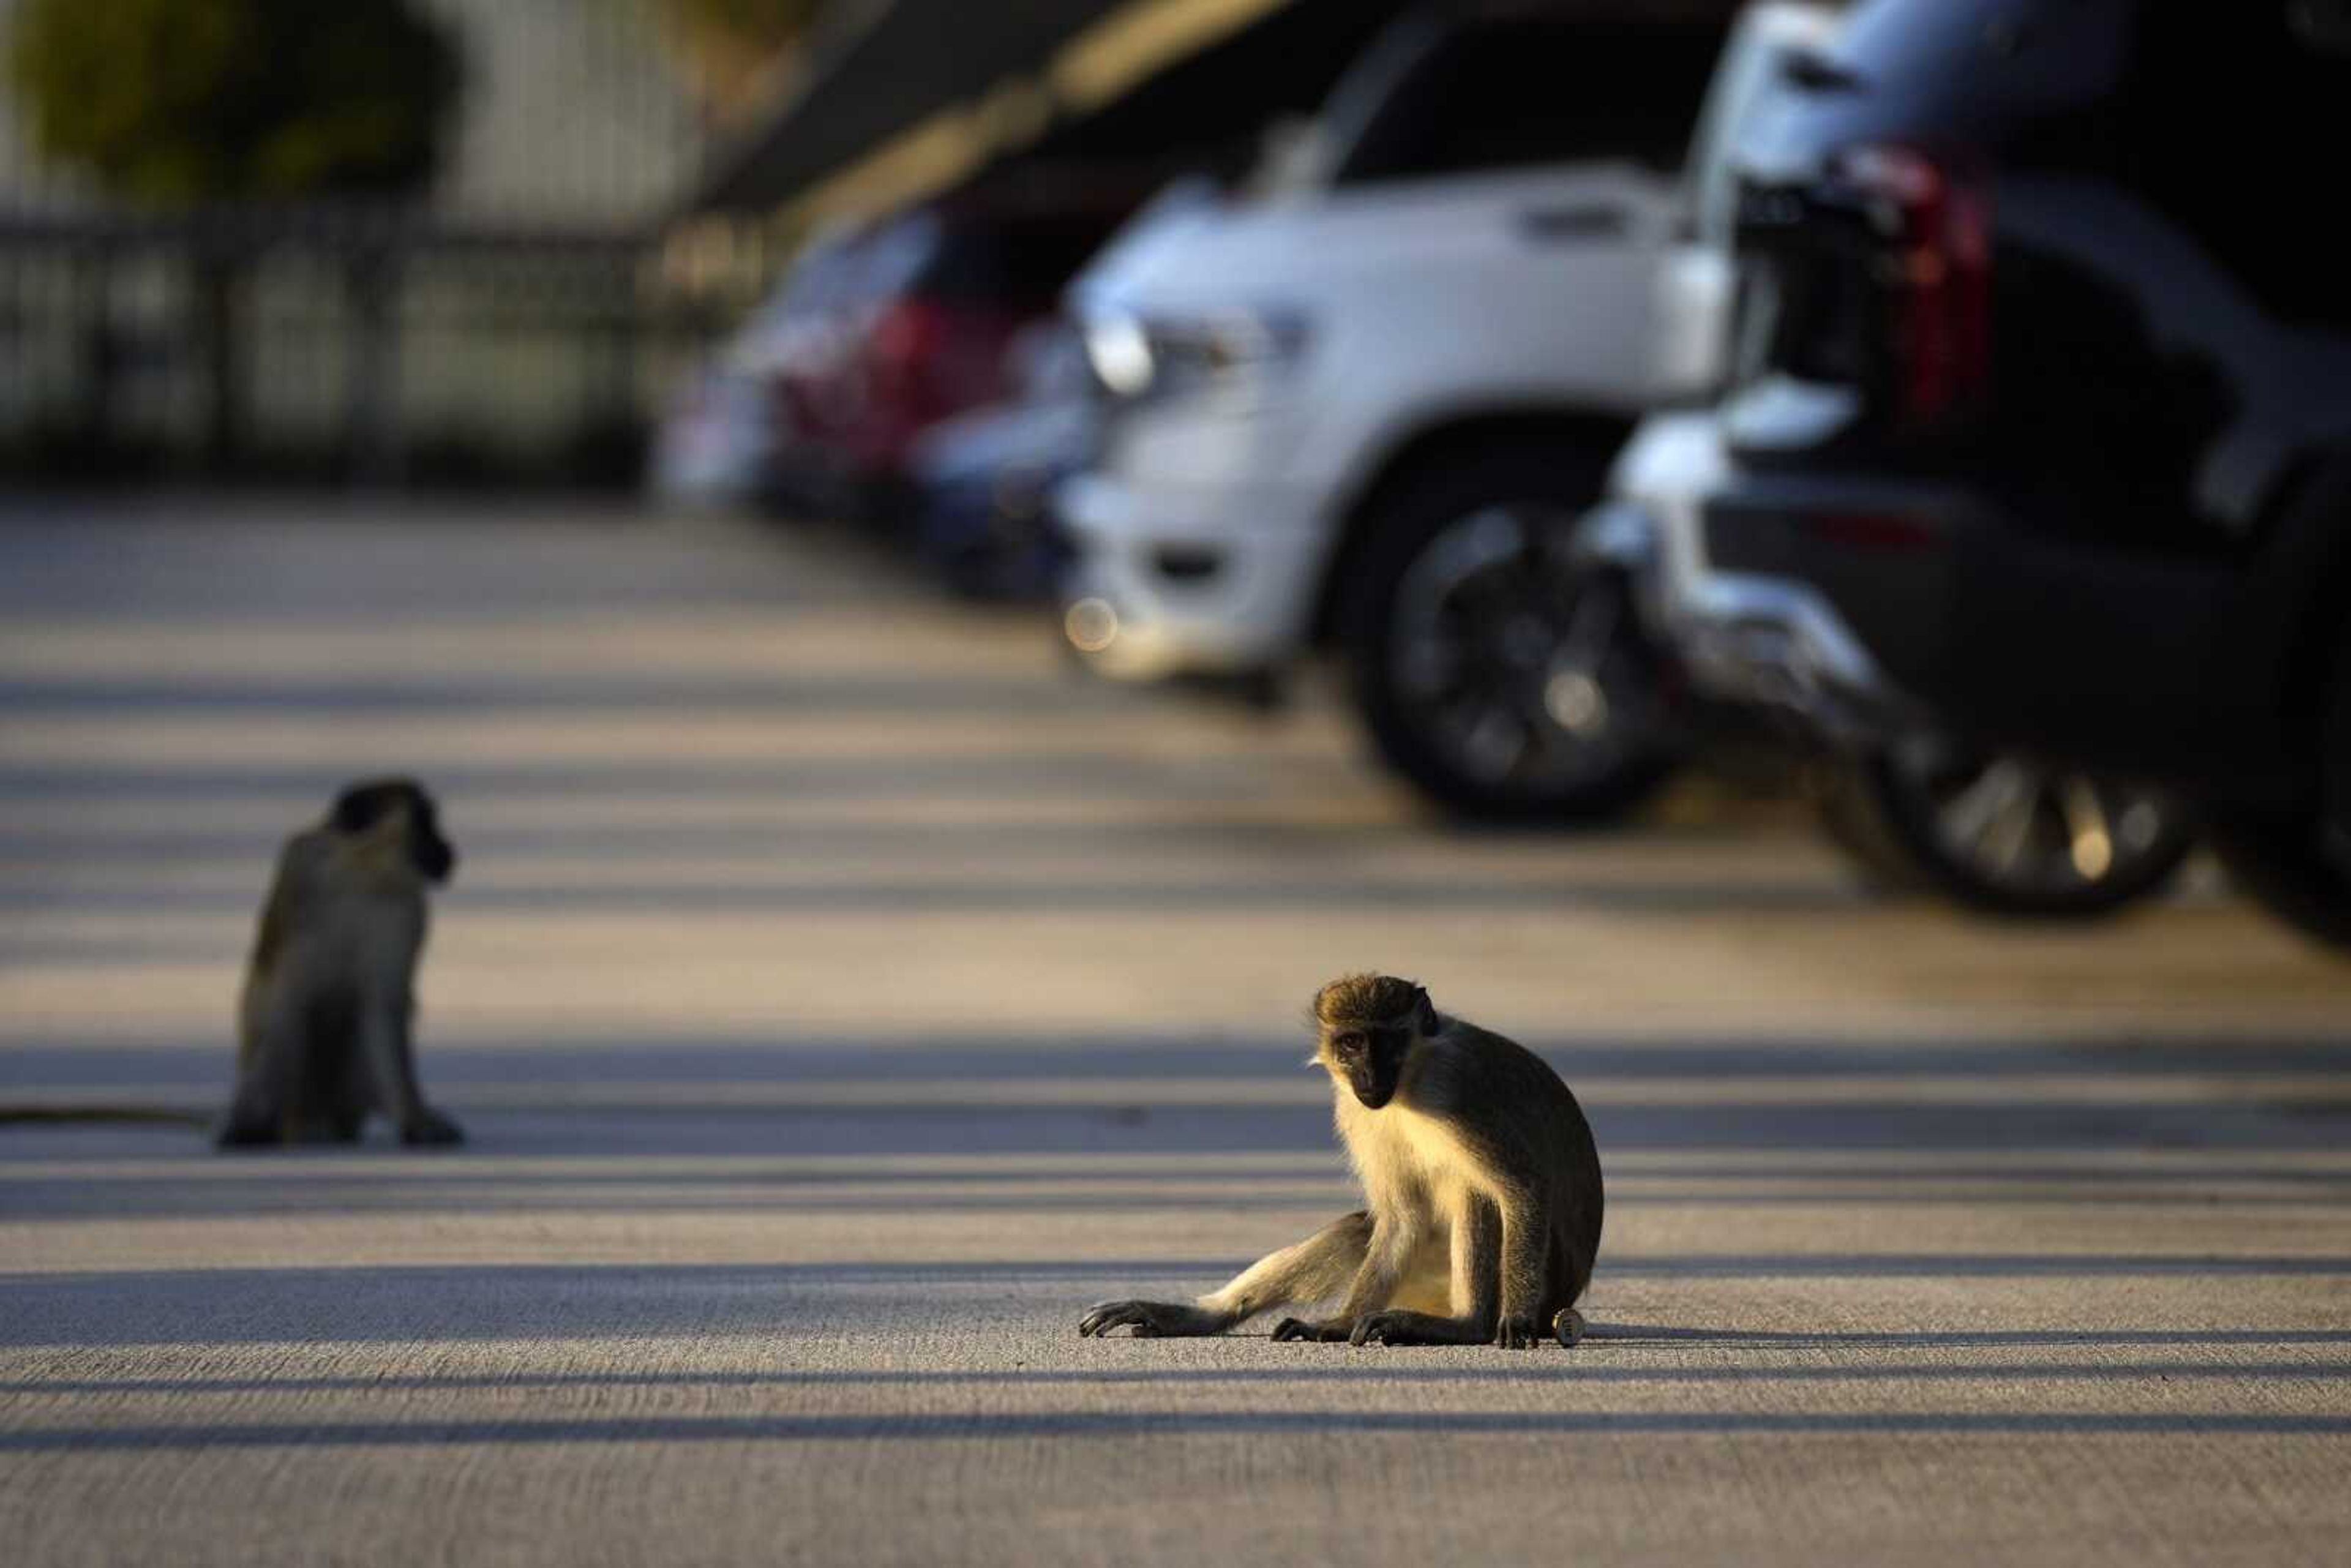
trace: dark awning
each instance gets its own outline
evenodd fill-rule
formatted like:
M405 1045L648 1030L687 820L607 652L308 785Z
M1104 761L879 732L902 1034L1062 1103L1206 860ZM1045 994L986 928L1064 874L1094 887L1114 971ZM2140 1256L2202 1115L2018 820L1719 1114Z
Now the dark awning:
M934 191L1020 152L1130 160L1147 148L1164 154L1212 147L1278 113L1310 108L1376 28L1407 4L1459 11L1529 8L1650 20L1727 19L1740 0L872 0L816 49L800 81L766 124L726 154L687 205L689 213L766 214L794 202L941 120L956 154L932 163ZM1031 99L1006 129L980 110L1010 90ZM1077 75L1099 79L1071 81L1063 67L1092 50Z
M694 204L705 211L764 212L789 201L942 110L983 98L1005 79L1036 72L1086 26L1123 8L1128 0L1017 0L1004 4L970 0L891 0L878 16L811 65L804 83L768 124L725 156Z

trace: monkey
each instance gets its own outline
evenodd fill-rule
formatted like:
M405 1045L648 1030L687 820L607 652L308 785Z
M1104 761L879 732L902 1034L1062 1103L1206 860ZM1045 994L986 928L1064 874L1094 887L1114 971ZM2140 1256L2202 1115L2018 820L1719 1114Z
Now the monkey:
M427 932L426 888L449 882L457 863L456 851L441 831L434 800L413 779L396 778L356 782L340 792L324 820L284 842L258 926L239 1001L239 1071L232 1103L214 1136L219 1147L356 1141L371 1111L389 1117L405 1145L444 1145L462 1142L459 1125L424 1103L413 1059L413 977Z
M1333 1317L1282 1319L1274 1340L1386 1345L1489 1343L1520 1350L1535 1344L1544 1326L1562 1345L1574 1346L1586 1326L1574 1304L1589 1284L1603 1225L1603 1179L1592 1131L1573 1092L1542 1060L1510 1040L1435 1009L1424 987L1395 977L1356 974L1325 985L1312 1002L1319 1063L1332 1079L1335 1123L1367 1205L1252 1265L1221 1288L1187 1304L1121 1299L1094 1305L1079 1322L1081 1336L1128 1329L1137 1337L1214 1335L1281 1306L1344 1298Z

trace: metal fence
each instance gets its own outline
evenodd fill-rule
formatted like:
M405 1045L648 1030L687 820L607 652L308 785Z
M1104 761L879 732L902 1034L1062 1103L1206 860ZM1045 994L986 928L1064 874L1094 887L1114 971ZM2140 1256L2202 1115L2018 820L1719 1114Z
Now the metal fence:
M652 236L609 230L432 224L398 211L303 209L138 219L76 214L0 218L0 474L28 477L188 472L423 481L620 480L629 476L653 392L711 325L658 287Z

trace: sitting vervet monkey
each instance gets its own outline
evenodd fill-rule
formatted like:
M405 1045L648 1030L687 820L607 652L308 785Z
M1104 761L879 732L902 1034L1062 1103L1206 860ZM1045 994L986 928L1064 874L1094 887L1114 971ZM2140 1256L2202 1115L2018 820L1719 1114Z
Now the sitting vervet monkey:
M1093 1306L1079 1323L1083 1336L1129 1328L1138 1336L1213 1335L1282 1305L1344 1299L1333 1317L1282 1320L1273 1339L1368 1343L1532 1345L1546 1329L1566 1346L1581 1338L1584 1319L1573 1309L1592 1273L1603 1221L1603 1180L1591 1130L1575 1099L1547 1063L1510 1040L1436 1010L1423 988L1391 977L1354 975L1330 983L1314 998L1319 1061L1333 1079L1336 1123L1369 1206L1255 1263L1218 1291L1185 1304L1119 1300Z
M235 1096L215 1138L219 1146L355 1141L370 1111L382 1112L408 1145L450 1145L463 1140L459 1126L424 1103L412 1060L413 979L427 928L426 886L446 882L456 864L455 852L440 832L434 800L412 779L395 779L358 783L341 791L326 820L284 844L252 954L240 1003L240 1048Z

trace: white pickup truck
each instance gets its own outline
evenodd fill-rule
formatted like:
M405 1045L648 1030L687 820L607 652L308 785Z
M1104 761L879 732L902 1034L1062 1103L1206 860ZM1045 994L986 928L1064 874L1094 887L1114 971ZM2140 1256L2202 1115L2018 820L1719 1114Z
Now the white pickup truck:
M1103 254L1071 294L1110 416L1100 456L1057 499L1077 554L1063 601L1068 640L1099 670L1117 678L1280 674L1319 645L1336 644L1370 731L1389 761L1442 803L1474 815L1604 817L1637 800L1669 764L1650 672L1619 580L1573 549L1574 523L1599 493L1612 455L1640 412L1687 390L1669 351L1676 240L1687 206L1678 176L1723 40L1720 26L1608 25L1510 11L1402 24L1350 74L1320 121L1254 193L1161 214Z

